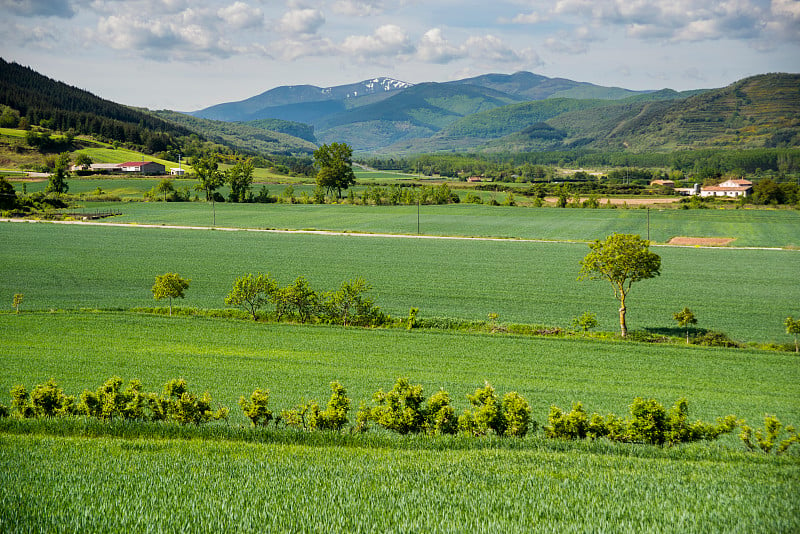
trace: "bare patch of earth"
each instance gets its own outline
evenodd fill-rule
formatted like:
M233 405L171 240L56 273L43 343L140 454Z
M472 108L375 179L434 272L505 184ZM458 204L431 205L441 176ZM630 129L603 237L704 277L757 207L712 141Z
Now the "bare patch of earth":
M653 197L631 198L615 198L598 198L598 202L601 207L606 205L610 199L610 204L618 206L625 205L631 206L650 205L669 204L681 201L679 197ZM555 204L559 198L555 197L546 197L544 200L549 203ZM581 201L588 200L589 197L581 197ZM568 201L571 202L574 197L569 197Z
M678 236L673 238L667 243L671 245L690 246L726 246L735 240L735 238L720 238L698 237L688 237Z

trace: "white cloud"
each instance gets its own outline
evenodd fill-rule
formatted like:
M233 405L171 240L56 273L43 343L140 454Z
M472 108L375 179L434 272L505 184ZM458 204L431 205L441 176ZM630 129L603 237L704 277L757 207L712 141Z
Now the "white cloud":
M509 21L503 20L503 22L510 22L514 24L538 24L549 20L549 17L546 16L537 11L534 11L529 13L522 13L517 15Z
M407 54L414 50L407 35L400 27L392 24L388 24L377 28L373 34L364 36L350 36L345 39L339 48L345 53L363 59L371 57L392 56Z
M217 15L230 27L235 29L256 28L263 26L264 15L261 9L253 7L243 2L238 1L231 5L217 10Z
M336 0L332 6L334 12L345 16L370 17L382 14L386 11L386 2L382 0Z
M197 24L183 24L166 20L134 19L127 17L110 16L99 21L94 38L117 50L129 51L135 50L152 59L162 60L181 59L191 60L211 56L228 57L236 50L226 41L207 28Z
M269 47L264 47L267 56L274 56L284 61L292 62L304 57L327 56L335 54L336 48L334 44L328 39L303 39L299 40L290 38L271 43Z
M418 46L417 53L418 58L424 61L434 63L448 63L454 60L463 58L466 55L463 49L451 45L443 38L441 28L433 28L425 33L422 37Z
M309 35L315 34L325 22L324 14L320 11L315 9L295 9L284 14L280 21L279 27L282 32L290 34Z

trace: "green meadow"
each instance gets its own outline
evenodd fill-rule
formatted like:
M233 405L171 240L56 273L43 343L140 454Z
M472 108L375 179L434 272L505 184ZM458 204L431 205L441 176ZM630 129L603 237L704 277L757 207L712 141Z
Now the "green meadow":
M176 305L219 309L235 278L250 272L270 272L284 285L303 275L319 291L336 289L342 281L361 276L373 285L372 295L385 312L395 316L406 316L410 307L419 307L421 316L485 320L490 312L499 314L499 321L568 327L573 317L589 310L598 316L601 330L617 330L617 305L610 285L599 281L577 281L580 259L589 251L585 243L547 243L506 240L423 239L184 229L89 226L40 223L1 223L0 238L7 245L0 249L0 294L5 295L9 306L14 293L24 293L23 309L127 308L156 305L150 292L155 275L170 271L192 280L186 299ZM674 329L673 313L687 305L696 313L701 328L719 330L740 341L789 342L782 323L786 316L797 313L800 287L796 282L800 267L800 254L791 250L747 250L658 247L662 260L662 276L635 284L629 296L629 326L633 329Z
M602 239L614 232L639 234L650 239L655 243L666 243L675 236L733 238L730 246L800 248L800 210L760 210L592 209L525 208L467 204L451 205L423 205L417 211L417 206L382 206L295 204L242 204L194 202L184 203L145 202L113 203L85 202L85 209L112 208L123 214L109 221L146 224L219 227L285 229L311 229L366 233L416 234L419 226L420 234L440 236L487 237L579 241ZM85 183L73 181L76 191L89 193L98 187L114 195L113 181L93 180ZM156 181L143 179L123 182L126 190L138 187L149 189ZM268 186L272 195L281 195L285 186Z
M156 390L171 377L184 376L194 391L209 390L216 401L231 408L230 421L199 428L149 423L94 423L78 419L27 424L0 419L0 520L3 530L46 531L121 531L143 526L158 531L263 530L320 532L341 531L519 532L530 531L582 532L599 528L610 531L793 531L800 527L796 495L800 474L797 449L779 457L747 452L734 434L717 441L670 448L597 442L565 442L545 439L540 431L523 439L397 436L374 430L364 435L309 434L287 430L250 431L235 400L256 388L270 388L272 409L289 408L304 398L326 399L330 380L341 380L355 406L403 375L424 386L427 395L443 387L450 392L458 412L467 406L465 395L488 380L501 392L517 390L531 402L534 420L543 425L550 403L566 408L579 399L590 412L625 414L633 396L655 397L668 406L681 395L689 399L690 417L708 420L732 413L757 426L766 412L789 422L800 419L800 372L794 354L481 334L258 324L247 321L141 315L122 312L30 312L0 315L0 389L24 382L28 387L54 376L69 395L95 388L110 375L141 379L148 390Z
M79 418L41 420L0 419L0 532L109 531L464 532L688 532L792 532L800 530L800 446L781 456L747 451L735 432L718 440L666 448L599 441L564 442L545 438L541 429L551 404L567 410L577 400L590 412L626 414L634 397L655 398L668 407L680 397L688 398L690 420L712 421L731 413L760 429L767 413L788 424L800 425L800 367L795 353L620 341L580 336L544 337L418 329L363 329L131 312L131 308L157 306L150 290L155 276L171 270L192 281L180 307L219 308L236 277L251 272L270 272L284 285L303 274L317 291L334 290L342 281L360 276L372 283L371 297L391 316L406 317L410 307L420 307L420 316L482 320L497 312L500 321L570 328L572 318L588 310L597 314L600 331L617 331L617 305L608 282L576 280L587 241L616 231L647 234L647 210L573 210L423 205L420 220L422 234L504 237L496 240L361 236L353 232L416 233L416 207L215 204L216 225L240 230L211 229L211 206L205 203L86 203L122 209L121 227L28 222L0 223L0 384L0 403L10 404L9 389L17 383L31 388L52 378L71 396L96 387L112 375L141 380L146 391L157 391L170 379L184 377L193 392L210 391L215 403L231 408L229 420L198 427L156 423L100 422ZM649 210L651 238L661 243L676 235L737 238L733 245L786 248L766 249L654 247L662 259L662 276L634 284L628 299L631 330L681 336L671 314L688 305L696 314L699 328L722 331L740 342L790 343L782 322L787 315L799 315L797 212L733 210ZM236 400L258 388L270 389L270 407L275 413L309 399L327 400L331 380L341 381L352 401L350 416L379 389L388 390L399 376L422 385L427 396L444 387L458 414L468 407L467 395L488 381L502 394L515 390L528 400L539 429L523 439L456 436L401 436L374 429L365 434L306 433L289 429L251 429ZM251 231L247 228L314 228L352 232L343 236ZM20 315L10 309L14 293L24 293ZM165 225L199 226L203 229L157 227Z

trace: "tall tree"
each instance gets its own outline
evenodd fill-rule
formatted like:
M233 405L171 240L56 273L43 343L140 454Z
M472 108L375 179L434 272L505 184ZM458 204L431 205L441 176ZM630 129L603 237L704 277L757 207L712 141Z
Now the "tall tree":
M167 202L167 194L175 191L172 179L167 178L163 178L156 187L156 191L164 194L164 201Z
M337 198L341 198L341 191L355 184L355 176L352 169L352 148L345 143L338 143L334 142L329 145L324 144L314 152L315 166L318 170L316 178L316 184L326 189L330 194L335 190L337 194Z
M50 176L48 184L45 190L46 193L53 193L60 194L68 192L69 186L66 181L70 160L70 155L66 152L59 155L55 163L55 172Z
M266 275L259 273L256 277L251 274L237 278L232 289L225 298L225 304L229 306L237 306L242 308L250 313L254 321L257 319L257 313L260 308L269 301L270 297L275 293L278 288L277 283L268 272Z
M612 284L615 296L620 302L619 314L621 333L622 338L627 336L626 311L626 298L633 283L660 275L661 257L649 250L649 241L643 239L638 235L614 233L603 241L596 240L589 245L591 252L581 260L581 268L578 279L607 280Z
M231 188L231 191L229 199L233 202L246 202L248 199L248 194L253 181L254 164L252 158L245 161L238 161L227 173L226 178Z
M194 162L192 166L197 177L198 181L196 189L205 191L206 195L206 200L213 200L213 194L224 182L224 176L219 170L216 156L205 156Z

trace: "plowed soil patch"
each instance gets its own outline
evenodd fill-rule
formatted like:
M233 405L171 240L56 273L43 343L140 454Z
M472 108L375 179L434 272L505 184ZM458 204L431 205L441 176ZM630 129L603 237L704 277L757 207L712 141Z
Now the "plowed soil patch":
M694 246L724 246L729 244L734 241L734 238L719 238L697 237L674 237L667 243L671 245Z

